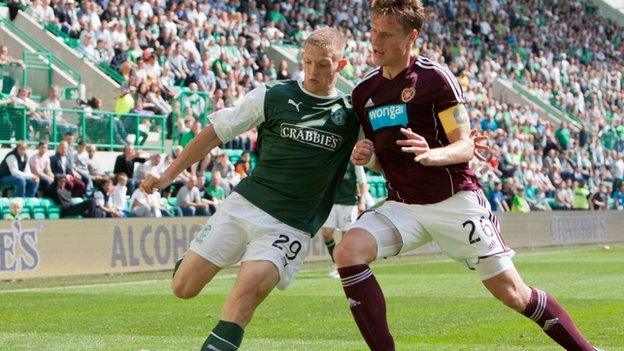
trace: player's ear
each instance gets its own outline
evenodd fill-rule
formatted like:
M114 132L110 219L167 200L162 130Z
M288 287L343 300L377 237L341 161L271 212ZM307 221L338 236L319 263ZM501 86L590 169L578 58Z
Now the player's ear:
M413 43L414 42L415 42L419 34L419 31L415 29L413 29L408 35L409 41Z
M340 60L339 58L337 70L339 72L345 68L348 63L348 60L345 58L341 58Z

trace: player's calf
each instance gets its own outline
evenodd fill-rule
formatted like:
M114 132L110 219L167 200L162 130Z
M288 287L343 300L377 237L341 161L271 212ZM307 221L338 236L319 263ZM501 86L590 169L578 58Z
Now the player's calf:
M594 351L594 349L575 326L571 318L555 298L543 291L528 287L521 279L516 270L513 267L496 276L483 281L488 290L500 301L537 323L548 336L568 351Z

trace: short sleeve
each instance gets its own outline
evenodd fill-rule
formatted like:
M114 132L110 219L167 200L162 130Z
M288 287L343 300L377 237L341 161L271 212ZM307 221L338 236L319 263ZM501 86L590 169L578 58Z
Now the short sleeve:
M266 85L262 84L248 93L239 101L235 107L222 109L210 115L209 118L214 126L215 132L219 138L224 143L229 142L235 137L261 124L265 120L264 111L264 104L266 92Z
M465 100L463 94L462 89L454 75L446 68L441 67L441 68L435 70L435 76L433 83L436 91L434 99L434 109L437 114L459 104L464 104Z

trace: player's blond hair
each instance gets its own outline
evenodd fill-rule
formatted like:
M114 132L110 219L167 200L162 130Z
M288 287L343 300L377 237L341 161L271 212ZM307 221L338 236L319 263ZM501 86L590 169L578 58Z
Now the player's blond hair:
M343 57L344 50L346 46L346 39L342 33L335 28L329 27L318 29L313 31L305 41L303 46L304 48L309 45L313 45L317 47L324 48L332 52L335 58L339 59Z
M405 31L408 32L414 29L420 31L425 18L425 12L421 0L373 0L371 8L373 16L380 15L388 15L394 18L403 26Z

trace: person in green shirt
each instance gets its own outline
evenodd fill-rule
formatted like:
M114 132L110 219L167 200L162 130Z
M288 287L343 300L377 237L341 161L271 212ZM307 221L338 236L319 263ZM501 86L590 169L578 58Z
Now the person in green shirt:
M225 192L221 184L221 172L213 172L211 181L210 185L206 189L206 193L213 203L215 207L224 201L225 197Z
M589 203L590 192L585 186L584 182L580 180L573 190L573 199L572 210L590 210L590 201Z
M524 189L521 185L517 190L517 192L514 196L512 200L512 204L511 211L513 212L517 212L526 213L530 212L530 207L525 197Z
M569 146L571 137L571 135L570 131L567 126L566 123L562 123L559 129L557 129L555 133L555 137L558 142L561 146L563 150L567 150Z
M222 310L220 320L206 340L201 350L233 351L239 349L243 335L243 329L250 321L256 308L274 288L286 289L302 265L311 238L320 228L330 213L338 186L342 179L360 130L359 123L352 109L350 96L340 93L334 88L339 74L348 62L343 57L346 39L334 28L323 28L313 32L303 45L302 59L305 76L304 81L286 80L260 85L243 97L235 107L222 109L209 116L212 123L190 142L166 170L159 175L148 175L140 187L148 193L167 187L178 174L200 160L215 147L254 127L258 128L258 159L254 172L240 182L192 242L184 258L176 263L172 285L173 294L184 299L195 297L222 268L242 262L235 284Z

